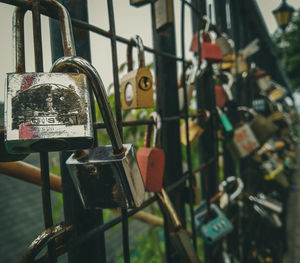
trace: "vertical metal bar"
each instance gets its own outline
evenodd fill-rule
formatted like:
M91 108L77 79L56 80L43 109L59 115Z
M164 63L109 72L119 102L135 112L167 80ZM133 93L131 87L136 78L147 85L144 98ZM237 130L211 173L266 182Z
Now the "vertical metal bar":
M113 67L114 90L115 100L115 108L117 125L122 139L123 139L122 122L122 117L121 106L119 86L118 65L117 53L116 34L113 4L112 0L107 0L108 11L110 31L111 35L111 47ZM128 218L127 213L127 209L121 209L122 217L122 224L123 254L124 262L129 263L130 261L129 235Z
M194 216L193 195L193 187L195 183L193 179L192 166L191 154L191 150L189 138L189 131L188 120L189 122L188 113L188 101L187 94L186 79L185 52L185 3L186 2L182 1L181 8L181 52L183 61L182 62L182 86L184 90L184 110L185 118L184 116L185 121L186 139L187 142L186 149L188 168L189 178L189 191L188 196L191 220L192 232L192 238L194 247L197 252L197 244L195 224Z
M43 208L44 222L45 228L50 228L53 224L50 188L49 169L48 152L41 152L40 155L41 177L41 185ZM43 72L43 66L41 30L41 26L39 4L39 0L33 0L32 5L32 14L33 28L34 44L35 64L35 68L36 72ZM55 251L55 243L51 241L48 245L49 262L56 263L57 261Z
M157 110L163 118L179 115L177 77L177 70L176 61L169 58L156 55L155 58L155 66L157 101ZM178 180L182 177L182 160L180 139L179 126L179 120L172 122L162 122L162 148L167 153L165 163L164 185L169 185ZM175 34L175 30L174 21L168 24L163 31L156 29L156 22L155 4L151 4L153 41L153 45L156 50L176 55ZM183 199L183 186L170 195L174 207L183 225L185 225L185 215ZM176 262L174 250L170 245L168 231L168 226L165 219L165 225L164 225L167 262ZM173 0L168 2L173 4Z
M103 220L102 210L95 211L91 210L87 210L83 208L82 203L73 185L71 177L65 164L65 162L71 154L68 152L60 152L60 162L62 181L64 212L65 220L70 221L74 225L75 231L74 238L104 223ZM76 263L86 262L93 263L106 262L106 254L104 233L100 233L97 238L91 241L88 241L77 250L68 251L68 258L69 262ZM77 55L91 61L90 44L89 32L85 30L73 27L73 31ZM63 56L63 52L60 28L58 21L50 18L51 49L53 62L59 57ZM72 18L76 18L88 22L88 18L87 1L83 0L59 0L68 10ZM92 122L96 121L94 98L91 88L89 88L92 114ZM94 132L95 146L97 145L97 132L95 128Z
M122 139L123 138L122 133L123 135L122 128L122 117L121 106L120 95L119 86L118 65L117 52L116 37L115 22L114 17L114 13L112 0L107 0L108 9L109 21L111 37L111 49L112 53L113 71L114 86L115 104L115 108L117 125Z

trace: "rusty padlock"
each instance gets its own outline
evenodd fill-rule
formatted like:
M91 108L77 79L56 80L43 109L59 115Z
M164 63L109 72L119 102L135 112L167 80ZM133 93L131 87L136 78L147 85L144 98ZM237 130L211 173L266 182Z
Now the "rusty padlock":
M19 11L16 11L13 20L13 36L15 45L16 73L7 73L7 85L5 106L6 110L5 133L5 145L9 153L24 153L44 151L55 151L90 148L93 142L93 135L89 97L87 80L85 74L69 73L25 73L24 36L23 23L24 15L19 15ZM61 4L54 0L50 0L42 4L45 4L58 11L61 24L64 52L66 56L72 56L76 55L75 47L69 14Z
M245 107L239 107L239 111L244 111L252 117L252 119L249 123L250 127L254 134L260 144L261 145L262 145L266 142L274 135L277 130L277 127L275 126L270 118L266 118L263 116L254 111L253 109Z
M103 83L97 71L89 62L82 58L78 57L65 57L57 60L52 67L53 72L66 70L70 69L79 71L87 76L93 90L112 145L103 146L99 146L88 151L90 152L78 151L69 157L66 163L72 177L75 188L78 192L83 203L86 208L115 208L119 207L134 208L140 206L143 201L145 189L142 177L136 158L134 146L131 144L123 144L111 109Z
M137 70L133 70L132 51L132 43L129 44L127 50L127 61L128 73L122 78L120 86L121 97L122 107L124 110L129 109L146 108L150 108L154 107L153 92L153 80L152 75L149 69L145 65L144 48L142 40L139 36L136 36L136 42L138 50L138 54L139 66Z
M165 159L165 155L163 150L158 148L159 135L161 128L161 120L159 115L157 112L153 112L150 116L153 120L155 122L154 127L153 144L153 148L150 148L150 144L151 136L152 125L146 125L145 143L144 147L138 149L137 154L137 159L144 182L146 192L160 192L162 188L164 172Z
M208 63L216 63L220 62L224 59L223 58L220 46L218 44L212 43L211 38L208 32L209 24L209 22L206 22L204 32L200 33L195 33L193 37L190 49L193 52L198 52L198 39L202 34L202 39L200 40L201 46L201 59L203 60L207 60Z

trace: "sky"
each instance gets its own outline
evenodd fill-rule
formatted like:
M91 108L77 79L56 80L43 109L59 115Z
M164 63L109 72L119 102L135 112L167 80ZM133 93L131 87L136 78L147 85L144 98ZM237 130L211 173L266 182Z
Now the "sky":
M146 6L139 8L131 7L128 0L114 0L114 11L117 35L127 38L132 37L137 34L141 36L145 45L152 47L152 35L151 26L150 7ZM3 86L0 90L0 100L3 100L4 96L6 73L14 71L14 61L12 47L12 14L14 7L6 4L0 3L0 19L1 25L0 29L1 41L0 82ZM106 88L113 80L112 69L110 40L104 37L91 33L91 43L92 63L98 71ZM106 30L109 29L106 1L102 0L88 0L89 23L90 23ZM25 32L26 72L34 72L34 67L33 50L32 19L29 11L25 17ZM281 0L257 0L257 2L267 25L269 32L274 32L277 27L272 11L280 5ZM42 16L42 32L43 52L44 70L49 71L51 67L51 53L48 18ZM181 0L173 0L174 4L176 37L177 41L176 44L177 54L180 56L181 49L179 31L180 31L180 12ZM186 18L185 29L186 35L185 39L186 53L187 59L193 55L188 50L192 36L191 35L190 10L186 7ZM126 61L126 45L119 43L117 44L118 62L119 65ZM295 8L300 8L300 0L289 0L286 2ZM153 61L153 55L146 52L146 64ZM137 58L136 50L133 51L134 59ZM207 0L211 4L214 0ZM177 69L181 70L179 64Z

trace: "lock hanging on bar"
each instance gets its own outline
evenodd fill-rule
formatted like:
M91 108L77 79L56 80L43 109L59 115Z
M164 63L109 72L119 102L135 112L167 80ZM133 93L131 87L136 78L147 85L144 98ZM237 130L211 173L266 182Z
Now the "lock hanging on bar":
M200 261L193 246L192 245L188 234L182 226L180 221L174 208L169 197L163 187L161 192L156 194L160 208L165 215L168 220L169 224L169 230L170 242L173 248L176 253L176 262L183 263L200 263Z
M146 125L145 143L144 147L138 149L137 154L137 159L141 172L144 182L146 192L160 192L162 188L164 172L165 159L165 155L163 149L157 148L158 144L161 127L161 121L160 117L157 112L153 112L150 116L155 122L154 127L153 144L153 148L150 148L150 144L151 136L152 125Z
M188 139L191 145L192 144L193 144L199 136L203 134L204 130L202 127L197 124L197 120L193 120L189 118L188 120L189 134ZM186 130L186 124L184 121L180 127L180 140L182 144L187 145Z
M46 151L55 151L79 149L83 149L91 147L93 142L93 135L89 97L87 80L85 74L71 73L25 73L24 34L23 22L24 14L21 16L17 8L13 18L13 38L15 47L16 73L7 73L7 80L6 99L5 106L6 110L5 129L5 145L9 153L24 153ZM65 56L72 56L76 55L71 23L69 15L65 8L59 3L53 0L50 0L43 4L50 4L52 8L55 7L59 14L62 33L64 52Z
M57 60L52 67L52 72L63 71L72 68L86 75L91 84L94 93L112 145L104 146L99 146L89 150L89 152L83 151L78 151L69 157L66 163L72 177L75 187L83 203L86 208L115 208L119 207L134 208L140 206L143 200L145 191L142 176L136 158L135 150L132 144L122 144L121 138L116 124L111 109L103 83L96 69L87 61L79 57L64 57Z
M202 41L200 41L201 47L201 59L203 60L207 60L208 63L217 63L222 62L223 58L220 46L216 43L212 43L211 38L208 32L209 27L210 23L206 21L204 32L200 33L200 32L194 34L191 45L190 50L190 51L194 52L198 52L198 39L202 34Z
M132 49L133 43L130 43L127 48L127 61L128 73L122 78L120 86L122 107L124 110L131 109L146 108L150 108L154 107L153 92L153 80L151 72L145 65L144 48L143 43L141 37L137 35L136 38L136 42L138 50L138 54L139 66L137 70L133 70ZM131 42L134 42L133 38Z
M206 204L204 205L199 207L195 212L195 219L196 227L197 231L199 234L203 239L205 243L209 244L213 244L228 234L233 231L233 227L231 223L221 210L217 205L213 204L210 205L212 213L214 217L213 219L206 223L204 223L204 216L206 215L205 210L207 205Z

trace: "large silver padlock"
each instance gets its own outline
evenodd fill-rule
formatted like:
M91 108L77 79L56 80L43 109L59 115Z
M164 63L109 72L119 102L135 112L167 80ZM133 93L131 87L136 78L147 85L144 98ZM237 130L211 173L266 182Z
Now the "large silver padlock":
M15 46L16 72L7 74L7 87L6 94L5 145L9 153L22 153L46 151L54 151L78 149L83 149L91 147L93 142L93 135L89 97L87 79L84 74L72 73L24 73L25 69L24 40L23 16L16 10L13 20L13 38ZM48 0L47 3L58 10L60 18L64 52L65 56L72 56L76 55L71 23L68 12L61 4L53 0Z
M91 84L112 145L106 146L99 146L88 151L78 151L72 155L66 162L76 188L85 207L88 208L111 208L122 207L133 208L141 205L144 197L145 189L141 173L136 158L135 150L132 144L126 144L122 145L121 137L117 128L101 78L95 68L87 61L78 57L65 57L57 60L52 67L52 72L63 71L69 68L73 68L87 76Z
M138 51L139 68L133 71L132 51L132 43L129 43L127 51L127 61L128 73L122 78L120 86L121 97L122 107L124 110L128 109L145 108L149 108L154 107L153 92L153 80L152 75L149 69L145 66L144 49L142 39L138 36L136 36L136 40Z

